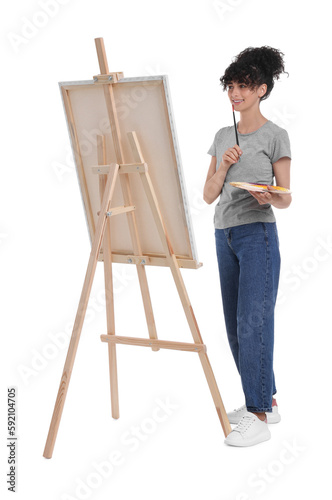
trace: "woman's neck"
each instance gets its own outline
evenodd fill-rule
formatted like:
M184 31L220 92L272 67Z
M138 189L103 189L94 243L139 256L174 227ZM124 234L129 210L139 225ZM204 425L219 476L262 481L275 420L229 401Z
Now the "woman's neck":
M238 124L238 133L244 134L253 132L259 128L269 120L262 115L262 114L259 110L253 113L253 112L240 112L240 120Z

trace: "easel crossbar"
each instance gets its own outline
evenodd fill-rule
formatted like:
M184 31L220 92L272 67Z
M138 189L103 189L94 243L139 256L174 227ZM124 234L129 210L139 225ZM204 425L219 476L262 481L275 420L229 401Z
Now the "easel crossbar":
M107 217L129 212L133 211L137 208L134 206L121 206L117 207L111 208L106 212ZM99 210L97 213L98 217L100 213L100 211Z
M130 163L126 164L119 164L119 174L139 173L143 173L148 171L148 167L146 163ZM92 173L95 174L108 174L112 165L100 165L96 166L92 166Z
M102 342L107 342L111 344L116 344L133 345L150 347L153 346L161 348L177 350L195 352L206 352L206 345L198 343L190 343L171 341L166 341L158 339L152 339L128 337L124 336L112 335L101 335L100 337Z
M127 255L114 253L112 252L111 258L113 263L135 263L133 264L141 263L154 266L165 267L169 266L166 255L149 254L139 255ZM176 256L176 260L178 264L179 268L193 269L197 269L202 266L202 263L197 262L193 260L179 257L181 256ZM104 261L103 252L102 250L99 256L100 261Z

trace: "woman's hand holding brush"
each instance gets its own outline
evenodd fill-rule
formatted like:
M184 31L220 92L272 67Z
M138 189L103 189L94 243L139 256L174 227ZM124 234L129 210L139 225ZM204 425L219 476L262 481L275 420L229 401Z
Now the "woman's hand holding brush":
M231 166L235 163L237 163L240 158L242 154L242 151L238 145L235 145L234 147L227 149L225 153L222 156L222 161L220 165L221 168L226 172L228 171Z

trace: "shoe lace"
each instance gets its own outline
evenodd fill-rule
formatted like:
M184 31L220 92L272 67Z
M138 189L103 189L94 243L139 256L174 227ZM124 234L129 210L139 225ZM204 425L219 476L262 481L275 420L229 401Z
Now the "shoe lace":
M244 415L237 426L234 430L239 431L237 432L243 433L248 429L253 422L254 420L252 416L250 415Z

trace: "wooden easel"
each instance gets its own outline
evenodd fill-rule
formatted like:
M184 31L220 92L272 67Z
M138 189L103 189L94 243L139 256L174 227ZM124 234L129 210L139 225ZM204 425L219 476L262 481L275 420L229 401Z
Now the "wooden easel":
M113 141L116 153L117 163L105 165L105 138L101 135L97 136L98 165L92 168L94 173L99 176L99 185L101 204L85 278L65 363L57 396L43 456L51 459L78 346L101 247L103 253L106 299L107 335L101 335L101 341L108 343L112 415L115 419L119 418L119 407L116 350L116 343L150 347L154 352L162 348L196 352L200 359L225 436L231 432L231 428L206 351L182 277L177 260L166 232L156 195L135 132L130 132L128 135L135 163L131 164L125 163L121 145L119 125L115 105L112 84L123 78L123 73L109 73L103 39L98 37L95 41L101 74L94 77L95 82L103 84L112 131ZM170 267L194 341L194 343L177 342L158 339L144 264L145 258L142 253L138 231L135 219L135 207L132 201L129 179L129 175L139 175L154 218L166 257L166 265ZM149 338L134 338L115 335L113 286L112 277L112 260L110 218L124 213L126 214L134 252L128 261L136 265L148 328ZM115 184L119 177L125 205L121 207L111 207Z

